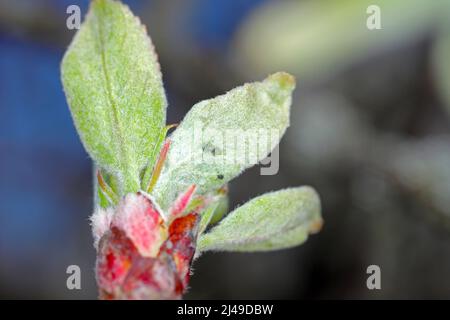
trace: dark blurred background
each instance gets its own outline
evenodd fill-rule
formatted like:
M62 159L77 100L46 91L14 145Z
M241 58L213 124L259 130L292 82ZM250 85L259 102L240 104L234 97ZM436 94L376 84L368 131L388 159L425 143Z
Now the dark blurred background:
M450 0L427 1L423 0L356 1L344 0L275 1L265 0L178 0L142 1L125 1L146 25L158 52L169 102L168 123L179 122L194 103L222 93L246 81L259 80L274 71L283 70L295 74L298 83L291 114L291 125L280 147L280 170L276 176L261 176L257 166L230 184L231 207L236 206L261 193L285 187L308 184L316 188L321 196L325 223L322 231L297 248L269 253L239 254L222 253L206 254L196 261L188 298L316 299L321 298L450 298ZM78 4L85 16L88 0L0 0L0 298L76 299L97 297L94 275L95 254L88 219L92 211L91 163L78 138L70 117L60 81L59 62L75 31L66 28L66 7ZM81 290L67 290L66 285L66 267L73 264L80 265L82 274ZM366 269L371 263L381 267L381 290L368 290ZM381 30L367 30L368 4L377 4L381 9Z

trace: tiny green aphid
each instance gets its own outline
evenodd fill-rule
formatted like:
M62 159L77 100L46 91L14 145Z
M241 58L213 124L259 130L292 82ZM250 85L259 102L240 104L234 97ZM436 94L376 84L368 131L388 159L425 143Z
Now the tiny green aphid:
M169 136L168 131L175 126L165 126L167 103L159 65L150 39L140 22L125 5L113 0L93 0L84 22L64 56L61 67L63 84L74 123L85 148L93 160L96 169L95 190L95 209L91 219L97 255L96 273L101 299L180 299L188 286L191 263L205 251L265 251L292 247L303 243L309 235L320 230L322 223L319 197L312 187L296 187L268 193L255 198L228 213L227 183L246 169L260 162L276 147L289 124L289 114L295 81L291 75L281 72L270 75L262 81L246 84L217 97L196 103Z

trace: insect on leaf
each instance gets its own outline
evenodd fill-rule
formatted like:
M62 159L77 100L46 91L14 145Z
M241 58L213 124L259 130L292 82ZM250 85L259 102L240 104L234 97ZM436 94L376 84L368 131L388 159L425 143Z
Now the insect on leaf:
M279 142L289 124L289 116L292 92L295 86L295 79L289 74L280 72L267 77L264 81L246 84L232 90L225 94L209 100L202 101L194 105L171 137L172 144L167 157L166 163L155 189L155 195L162 207L166 208L176 197L180 193L193 183L198 187L197 192L201 194L218 188L267 156Z

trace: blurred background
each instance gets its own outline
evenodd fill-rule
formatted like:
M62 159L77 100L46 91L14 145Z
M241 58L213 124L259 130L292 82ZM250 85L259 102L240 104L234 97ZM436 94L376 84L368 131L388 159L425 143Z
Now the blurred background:
M359 299L450 298L450 0L313 0L296 1L262 0L137 0L125 1L147 26L159 56L169 102L168 123L179 122L195 102L221 94L246 81L260 80L273 71L287 71L298 77L291 117L291 124L280 146L280 170L276 176L261 176L257 166L230 184L231 208L259 194L289 186L312 185L321 195L325 224L323 230L300 247L271 253L237 254L224 253L206 254L195 263L188 299L210 298L283 299ZM84 17L89 0L0 0L0 298L75 299L95 299L97 295L94 277L95 254L88 219L92 211L91 163L78 138L70 117L60 81L59 63L75 31L66 28L66 7L79 4ZM371 263L381 267L381 290L368 290L366 269ZM73 264L81 266L81 290L68 290L66 268ZM381 8L381 30L368 30L366 8L372 4Z

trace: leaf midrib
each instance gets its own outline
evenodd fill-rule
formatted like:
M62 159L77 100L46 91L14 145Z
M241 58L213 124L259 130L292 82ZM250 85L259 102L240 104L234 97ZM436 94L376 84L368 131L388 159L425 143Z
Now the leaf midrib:
M95 15L95 21L97 25L97 37L99 41L99 47L101 62L102 72L103 72L106 89L106 94L107 98L112 110L112 120L113 124L112 139L116 146L119 151L121 160L120 166L122 170L124 184L123 188L127 191L132 191L125 189L130 189L130 185L129 187L127 181L131 178L126 176L132 172L129 172L128 163L129 158L128 149L123 137L121 125L119 119L117 104L114 99L112 93L112 89L110 77L107 67L106 62L106 52L105 48L104 35L102 23L102 19ZM114 129L117 133L117 135L114 134ZM119 141L115 141L117 137Z

